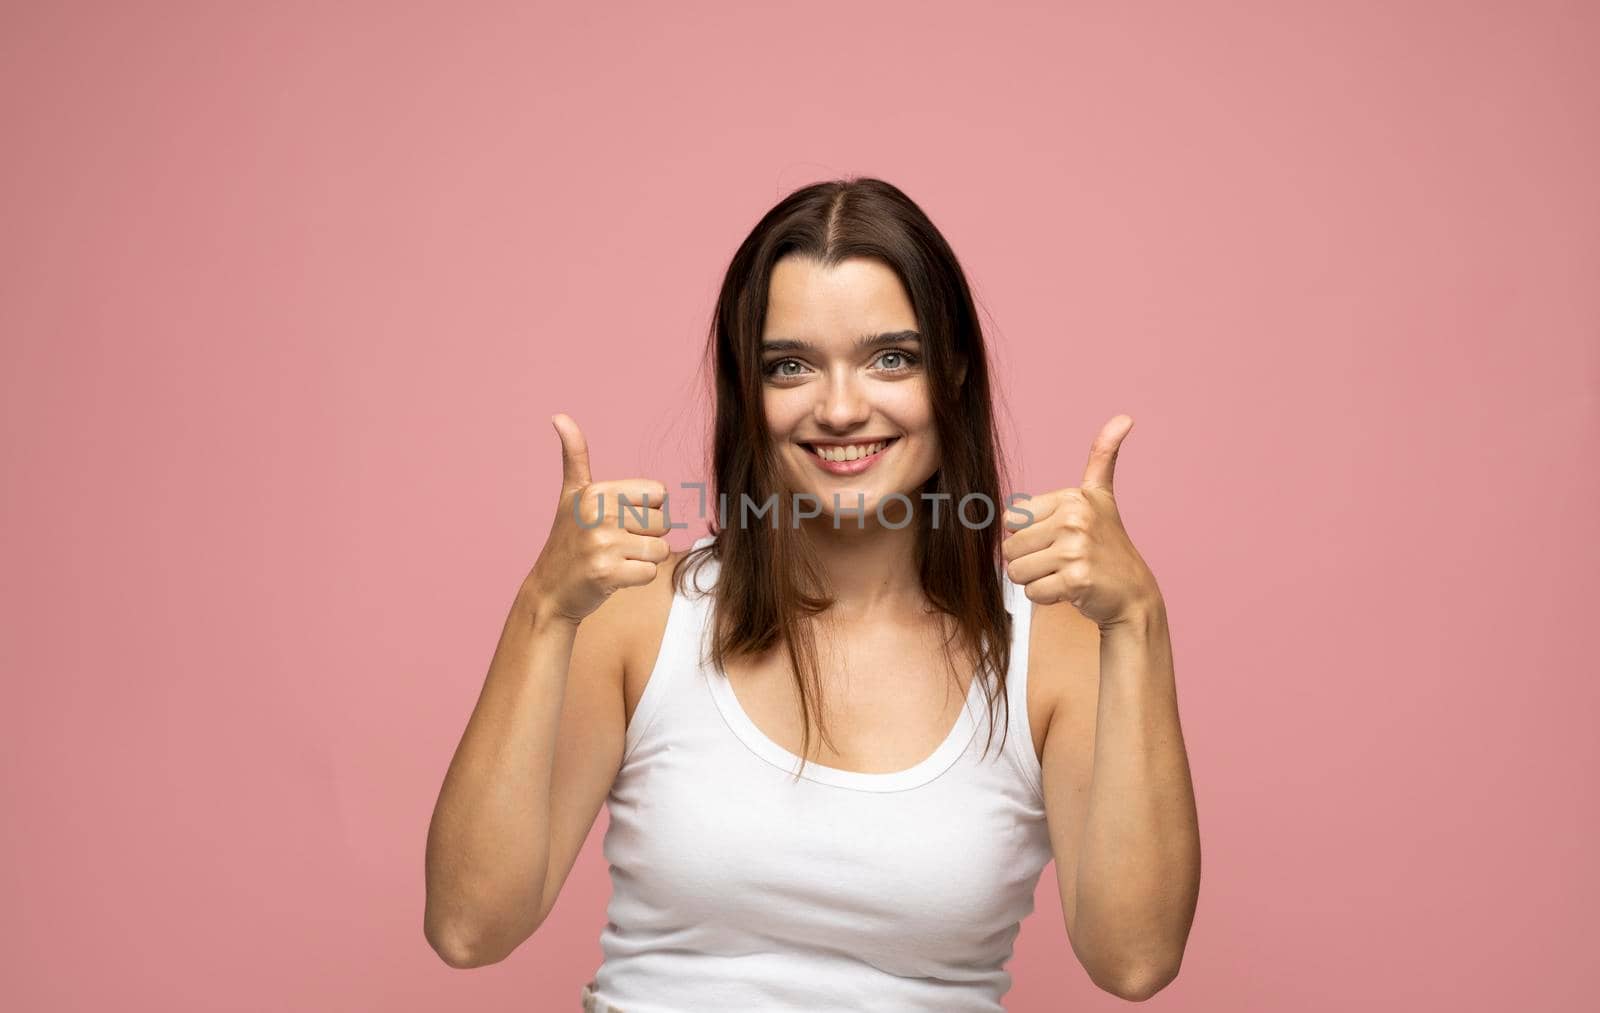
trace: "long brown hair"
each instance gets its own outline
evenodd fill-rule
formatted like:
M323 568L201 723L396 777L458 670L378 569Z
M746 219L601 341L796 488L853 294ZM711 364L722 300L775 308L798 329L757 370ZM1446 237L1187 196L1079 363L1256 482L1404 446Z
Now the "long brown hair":
M794 495L782 475L765 421L760 353L772 268L784 256L803 255L830 267L849 257L875 258L895 270L915 311L941 452L940 467L921 488L921 495L939 495L940 524L933 525L923 504L914 511L922 589L935 610L953 619L954 631L944 642L944 655L953 680L950 644L955 637L979 663L975 674L988 696L989 732L984 754L992 741L997 703L1006 709L1002 729L1010 725L1005 681L1010 662L1011 619L1003 600L1000 542L1004 461L994 417L986 350L972 294L954 252L921 208L895 186L874 177L857 177L811 184L786 196L764 216L738 248L724 276L705 352L714 374L715 410L712 450L713 503L726 496L728 516L740 518L742 495L757 509L776 496L777 508L770 523L723 525L715 508L708 527L714 541L689 550L674 573L674 590L682 594L686 577L710 556L718 560L711 659L720 674L729 658L759 655L781 642L786 648L802 704L803 737L801 771L809 750L812 712L824 742L833 748L822 712L816 640L808 620L833 604L825 573L791 515ZM982 500L964 523L955 513L963 498L983 494L993 511L984 524Z

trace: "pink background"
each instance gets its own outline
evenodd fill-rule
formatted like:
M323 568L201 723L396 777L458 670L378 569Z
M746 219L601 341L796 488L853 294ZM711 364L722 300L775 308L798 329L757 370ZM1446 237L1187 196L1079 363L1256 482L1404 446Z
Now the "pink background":
M801 4L32 4L0 13L0 269L5 483L0 1004L10 1009L569 1010L595 966L609 885L599 845L604 812L549 924L499 966L452 971L422 939L423 853L430 811L517 585L543 545L560 474L552 411L570 412L587 431L598 476L701 480L697 355L722 268L757 217L792 187L849 172L886 177L922 203L962 256L984 310L1025 492L1077 484L1093 434L1118 411L1135 417L1116 476L1123 517L1166 592L1204 840L1202 899L1181 976L1151 1004L1186 1010L1578 1010L1596 1001L1595 606L1600 597L1600 127L1600 10L1584 3ZM1068 952L1052 867L1016 946L1013 1011L1115 1009Z

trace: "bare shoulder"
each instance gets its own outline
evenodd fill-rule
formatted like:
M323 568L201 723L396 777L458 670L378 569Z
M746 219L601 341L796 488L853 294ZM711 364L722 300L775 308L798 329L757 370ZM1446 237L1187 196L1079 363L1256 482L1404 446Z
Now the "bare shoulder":
M666 561L658 565L656 577L648 584L620 590L604 606L610 610L606 632L613 637L622 657L623 699L625 721L631 723L632 717L653 669L662 644L673 598L673 578L677 568L688 550L674 550Z
M1063 728L1068 721L1056 722L1058 717L1077 721L1086 716L1092 727L1098 698L1099 656L1099 628L1067 601L1047 605L1033 604L1028 652L1028 707L1036 754L1043 760L1046 743L1052 727Z

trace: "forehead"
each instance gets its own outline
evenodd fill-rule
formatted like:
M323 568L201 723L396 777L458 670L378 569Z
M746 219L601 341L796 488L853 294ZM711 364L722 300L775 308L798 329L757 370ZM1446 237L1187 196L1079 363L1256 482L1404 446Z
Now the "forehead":
M775 263L771 279L763 337L784 338L809 338L817 340L854 339L860 332L915 328L917 318L908 296L896 273L886 264L873 258L849 258L829 268L808 257L788 256Z

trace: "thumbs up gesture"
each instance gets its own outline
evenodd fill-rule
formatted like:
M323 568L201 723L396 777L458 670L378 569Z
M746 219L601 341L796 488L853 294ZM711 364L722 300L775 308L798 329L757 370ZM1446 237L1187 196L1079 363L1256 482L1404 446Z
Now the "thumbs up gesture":
M587 443L576 422L563 413L551 417L562 447L562 479L560 496L550 535L524 586L547 613L576 624L596 610L617 589L648 584L656 578L658 565L670 557L670 547L663 536L670 530L665 514L666 490L662 483L651 479L592 481Z
M1132 417L1120 414L1105 424L1092 446L1080 486L1022 498L1006 512L1002 551L1008 577L1023 587L1028 598L1039 605L1067 601L1104 630L1164 604L1154 576L1137 551L1122 524L1113 493L1114 470L1120 445L1133 425ZM1033 515L1031 521L1016 509L1019 505Z

